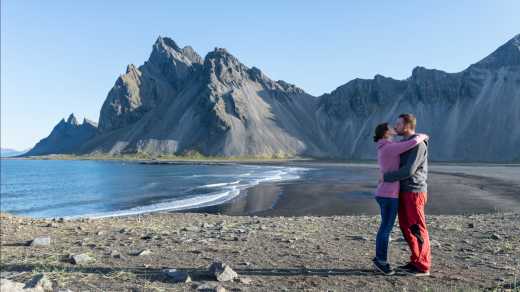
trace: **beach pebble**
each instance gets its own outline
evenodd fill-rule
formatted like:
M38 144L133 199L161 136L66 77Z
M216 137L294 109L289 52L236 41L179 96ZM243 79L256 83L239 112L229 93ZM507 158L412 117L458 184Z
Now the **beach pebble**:
M238 277L238 282L242 284L247 285L251 284L254 281L251 278L247 277L240 277L239 279Z
M188 231L195 232L199 231L199 228L195 226L187 226L183 228L182 227L181 231Z
M30 280L25 284L24 289L33 289L41 291L53 291L53 283L43 274L40 274L36 275Z
M87 264L91 262L95 261L95 259L87 254L86 253L82 253L84 254L72 255L70 256L72 263L76 265L80 265Z
M192 280L188 273L181 271L176 270L178 269L166 269L164 270L163 271L163 275L164 274L175 282L180 283L188 283L192 281Z
M116 250L111 250L109 254L111 257L119 259L123 258L120 252Z
M144 249L142 250L133 252L132 255L137 256L141 256L148 255L152 254L152 251L148 249Z
M51 240L50 236L41 236L34 238L30 243L31 246L48 246L51 244Z
M492 239L497 240L501 240L502 238L501 236L495 233L494 233L489 237Z
M231 281L238 277L238 274L228 265L224 263L220 262L213 262L209 267L209 273L216 278L216 280L220 282Z
M228 291L223 287L214 283L206 283L208 282L198 285L196 288L197 291L212 292L223 292Z

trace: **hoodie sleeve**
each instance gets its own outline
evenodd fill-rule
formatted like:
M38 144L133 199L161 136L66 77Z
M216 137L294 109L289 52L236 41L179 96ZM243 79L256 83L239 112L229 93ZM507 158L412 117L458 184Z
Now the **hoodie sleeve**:
M423 141L418 137L420 136L416 136L411 139L405 141L397 142L391 142L385 145L383 149L382 150L384 155L396 156L409 150L413 148Z
M384 182L392 182L402 180L411 177L415 173L417 169L424 159L426 152L426 147L425 143L420 143L419 145L411 150L406 162L396 171L388 172L384 174Z

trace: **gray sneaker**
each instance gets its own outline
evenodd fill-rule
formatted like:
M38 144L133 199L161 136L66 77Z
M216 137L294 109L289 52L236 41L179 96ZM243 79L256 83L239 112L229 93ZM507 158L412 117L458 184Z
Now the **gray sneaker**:
M383 264L378 261L378 260L374 258L372 261L374 266L376 270L386 275L391 275L395 274L395 271L391 269L391 266L387 263L388 264Z

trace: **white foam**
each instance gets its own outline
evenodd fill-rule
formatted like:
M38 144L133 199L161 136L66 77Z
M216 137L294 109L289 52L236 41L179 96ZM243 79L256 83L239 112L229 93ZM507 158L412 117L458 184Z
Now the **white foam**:
M196 187L199 188L208 188L221 187L231 185L237 184L241 181L239 180L236 181L227 183L223 183L207 184L202 186Z
M224 203L234 198L239 195L241 190L255 186L262 182L291 180L300 178L299 173L309 170L308 168L292 167L275 167L278 169L265 171L258 174L263 177L253 179L254 175L250 174L252 180L249 181L239 180L228 183L222 183L208 184L198 187L201 188L222 187L224 191L195 196L190 198L176 199L171 201L132 208L124 210L99 213L90 214L67 217L69 219L85 217L94 218L100 218L124 216L163 211L177 211L181 210L212 206ZM219 176L217 175L206 175L209 176ZM244 182L246 184L238 184ZM200 176L207 176L205 175L197 175Z

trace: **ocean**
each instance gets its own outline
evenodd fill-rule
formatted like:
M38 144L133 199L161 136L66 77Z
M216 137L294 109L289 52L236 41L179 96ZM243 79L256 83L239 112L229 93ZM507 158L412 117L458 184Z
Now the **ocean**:
M170 210L174 211L217 205L236 197L242 190L256 185L262 182L272 182L298 179L308 169L301 167L232 164L222 165L180 165L176 164L154 165L141 164L136 162L75 160L1 160L1 178L0 211L20 215L35 217L102 217L128 215L150 212Z

